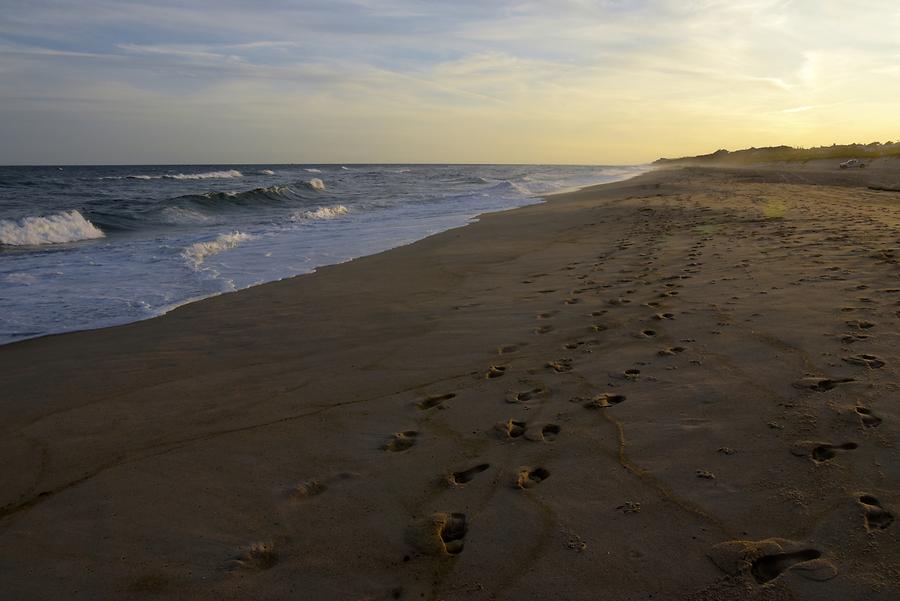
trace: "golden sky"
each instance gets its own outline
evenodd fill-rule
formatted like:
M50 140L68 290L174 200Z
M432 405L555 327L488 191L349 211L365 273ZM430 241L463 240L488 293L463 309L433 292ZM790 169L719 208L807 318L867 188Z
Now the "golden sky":
M649 162L655 158L765 145L813 145L900 139L900 4L894 1L656 0L584 0L431 2L407 0L260 1L254 4L206 0L152 3L85 0L72 2L23 3L0 18L0 163L448 162L617 164Z

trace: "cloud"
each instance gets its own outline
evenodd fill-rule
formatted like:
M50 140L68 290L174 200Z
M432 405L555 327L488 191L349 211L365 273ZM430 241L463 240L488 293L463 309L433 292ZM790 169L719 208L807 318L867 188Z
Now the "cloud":
M76 11L65 1L22 2L0 22L0 68L5 78L0 94L0 136L13 141L0 149L0 162L88 161L243 161L276 160L459 160L562 162L628 162L725 146L828 143L848 137L897 137L891 103L900 89L899 11L891 1L867 0L852 5L832 0L509 0L438 3L421 0L266 0L252 5L231 0L132 2L84 0Z

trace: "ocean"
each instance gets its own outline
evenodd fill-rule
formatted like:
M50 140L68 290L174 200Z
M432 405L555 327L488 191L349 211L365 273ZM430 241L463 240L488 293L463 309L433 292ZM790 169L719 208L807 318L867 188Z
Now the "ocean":
M156 316L187 302L313 271L318 266L334 264L400 246L472 221L478 214L538 203L541 195L589 185L621 180L650 170L645 166L391 165L256 165L0 167L0 345L43 335L128 323Z

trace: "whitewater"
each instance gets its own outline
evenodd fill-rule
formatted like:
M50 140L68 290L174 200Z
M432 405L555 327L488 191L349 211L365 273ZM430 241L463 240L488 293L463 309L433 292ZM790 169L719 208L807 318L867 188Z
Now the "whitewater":
M0 167L0 345L42 335L121 324L156 316L187 302L313 271L318 266L338 263L416 241L423 237L468 223L479 214L537 203L542 195L588 185L621 180L647 171L645 166L374 165L181 165L163 166Z

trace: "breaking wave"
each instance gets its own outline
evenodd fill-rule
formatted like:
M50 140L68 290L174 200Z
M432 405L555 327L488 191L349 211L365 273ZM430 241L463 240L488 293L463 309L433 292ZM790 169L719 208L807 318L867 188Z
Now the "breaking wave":
M251 235L241 232L235 232L222 234L212 241L200 242L191 245L183 250L181 254L187 262L189 266L196 270L200 268L206 258L211 256L233 248L242 243L253 238Z
M275 174L273 170L268 169L264 169L260 171L260 174L265 175L273 175Z
M143 180L168 179L181 180L227 179L243 177L243 175L239 170L226 170L187 174L183 173L173 174L147 175L143 174L119 176L110 176L99 178L101 179L118 180L122 179Z
M346 207L342 205L337 205L329 207L319 207L315 210L299 211L295 211L291 217L291 221L314 220L328 220L337 218L347 214L351 211Z
M305 171L311 173L319 173L323 172L319 169L313 168L306 168Z
M202 194L185 196L180 198L194 200L203 204L209 204L209 201L223 201L237 203L258 200L282 200L294 191L288 186L281 186L275 185L273 186L256 188L248 191L240 192L234 192L230 191L222 192L207 192Z
M258 203L278 203L288 201L299 201L309 197L309 193L304 195L301 187L318 192L323 192L326 188L325 183L320 179L314 178L308 181L300 181L290 185L276 185L239 192L228 191L222 192L213 191L200 194L185 195L171 200L178 205L187 202L194 206L198 205L206 209L223 208L227 206L246 206ZM301 190L299 191L291 186L295 186Z
M511 192L519 195L532 196L533 192L526 187L518 183L507 180L503 180L486 189L492 193L498 193L502 194Z
M92 223L85 218L76 210L40 217L28 217L16 220L0 220L0 245L19 246L57 244L91 239L104 238L104 233Z
M166 175L160 176L164 179L189 180L214 179L221 179L242 177L243 175L240 171L234 170L228 170L224 171L216 171L193 174L184 174Z
M324 181L318 178L313 178L306 182L305 182L307 186L314 190L320 191L325 190L326 187Z

